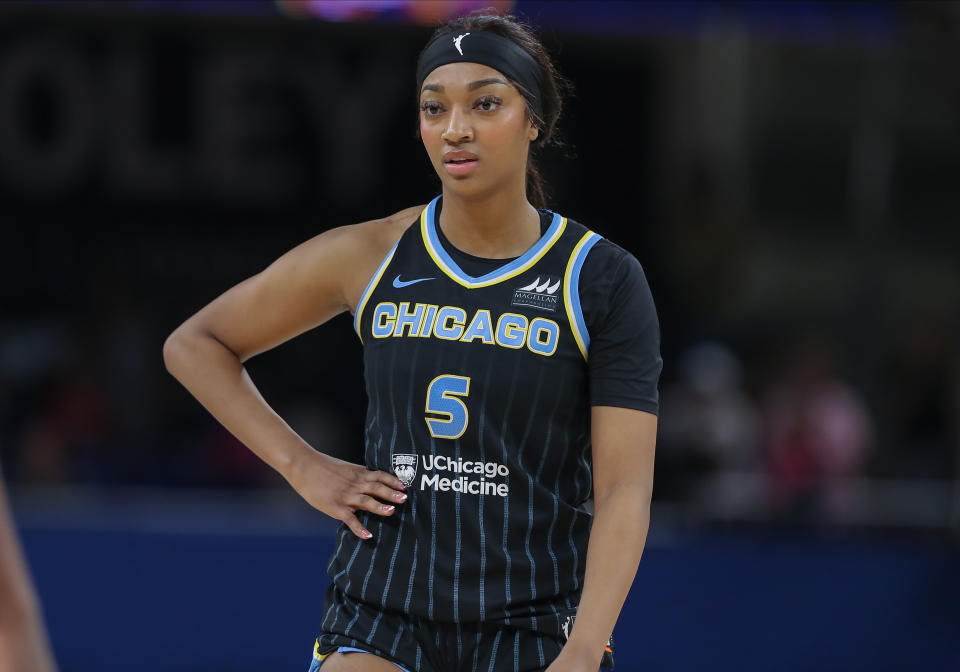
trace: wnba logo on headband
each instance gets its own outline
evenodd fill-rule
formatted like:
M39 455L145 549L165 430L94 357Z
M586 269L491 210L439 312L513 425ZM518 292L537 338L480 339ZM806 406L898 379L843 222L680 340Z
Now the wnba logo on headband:
M463 34L462 34L454 39L454 44L460 54L463 55L462 46L461 48L461 43L462 39L471 33L468 32Z
M451 37L455 50L450 50L450 44L447 40L449 33L437 38L426 47L418 60L416 73L418 95L426 78L433 70L443 65L455 62L474 62L489 66L501 72L516 85L538 118L542 118L542 81L543 77L539 64L526 50L509 38L487 30L480 30L462 33ZM467 35L471 37L468 56L463 53L464 40Z

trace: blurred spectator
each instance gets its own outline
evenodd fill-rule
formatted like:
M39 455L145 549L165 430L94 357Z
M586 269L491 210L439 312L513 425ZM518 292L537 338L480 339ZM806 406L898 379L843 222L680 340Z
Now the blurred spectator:
M859 393L837 377L831 343L818 337L807 337L792 352L786 377L770 389L763 402L764 449L768 476L768 492L775 516L821 517L831 521L847 520L858 506L856 486L852 479L859 475L873 440L873 425L866 407Z
M219 423L210 422L204 435L199 438L197 448L201 480L218 486L265 486L284 487L285 483L279 475ZM319 451L356 462L363 462L361 436L359 430L354 437L349 433L341 416L322 399L315 398L275 404L278 413L307 443Z
M198 445L203 480L217 486L242 487L256 486L264 483L269 467L247 447L219 423L210 425L209 432Z
M60 429L50 422L42 418L37 418L26 426L22 435L19 448L19 472L20 480L28 482L57 483L67 482L71 477L67 442L67 438Z
M958 401L957 394L959 388L955 331L952 335L948 320L937 314L929 314L906 321L897 338L889 364L885 369L887 376L885 383L885 414L890 423L889 438L892 455L888 469L898 476L950 479L956 471Z
M758 418L753 402L741 391L742 367L736 355L725 345L714 342L704 342L690 348L681 356L680 365L681 379L664 390L659 455L671 481L676 478L685 483L691 478L720 471L748 471L759 467L758 438Z
M100 481L109 477L114 459L110 435L116 418L106 394L92 375L81 365L71 370L56 383L52 393L36 418L26 426L22 438L20 474L23 481L60 481L72 478L84 481Z

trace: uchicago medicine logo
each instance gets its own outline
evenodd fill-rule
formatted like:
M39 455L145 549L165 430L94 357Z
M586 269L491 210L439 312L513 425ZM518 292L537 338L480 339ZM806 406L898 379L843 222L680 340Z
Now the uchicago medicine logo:
M395 474L405 486L409 487L413 482L415 477L417 465L417 454L394 454L392 457L392 463Z
M473 461L439 455L393 454L391 460L394 472L405 486L411 486L415 481L419 463L423 466L419 481L421 490L432 489L446 492L451 491L477 495L487 495L505 497L509 494L509 487L506 481L509 475L509 468L505 465L494 462Z

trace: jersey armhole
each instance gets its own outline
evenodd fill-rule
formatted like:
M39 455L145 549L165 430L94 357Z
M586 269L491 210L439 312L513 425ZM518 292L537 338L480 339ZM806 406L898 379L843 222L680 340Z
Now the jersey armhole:
M401 239L398 239L387 253L377 269L366 286L360 298L354 317L354 327L362 345L363 339L361 329L361 319L363 310L367 301L379 282L384 272L392 258Z
M587 361L590 340L583 314L579 294L579 276L584 261L589 251L602 237L589 229L580 239L574 247L568 260L564 275L564 302L569 323L576 343L585 361Z

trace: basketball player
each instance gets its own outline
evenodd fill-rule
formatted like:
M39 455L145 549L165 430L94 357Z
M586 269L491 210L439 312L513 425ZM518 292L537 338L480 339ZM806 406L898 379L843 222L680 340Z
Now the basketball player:
M579 223L547 208L530 151L550 140L561 108L561 79L539 41L512 17L480 14L452 21L439 29L420 55L417 69L420 136L443 190L429 202L381 219L335 228L310 239L210 303L171 334L163 350L168 368L232 433L281 473L311 505L343 522L338 529L311 670L342 671L594 672L613 665L611 634L640 560L648 528L661 365L657 316L643 272L635 256ZM362 466L335 459L305 443L268 407L243 368L244 361L345 311L349 311L364 349L364 376L369 399Z
M28 569L23 557L9 510L2 474L0 474L0 672L53 672L57 669L50 648L39 602L35 593Z

